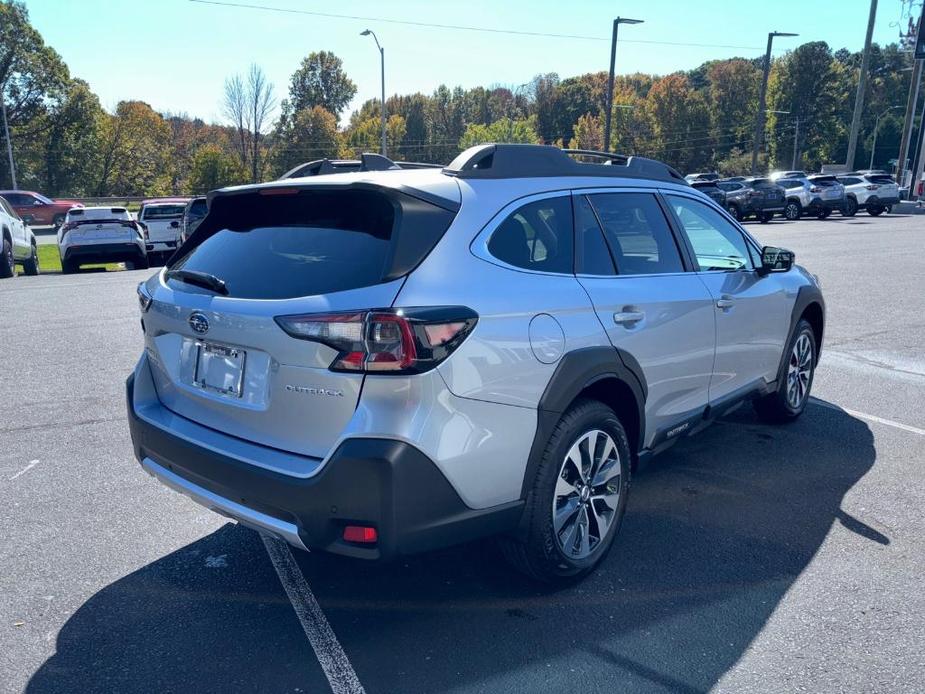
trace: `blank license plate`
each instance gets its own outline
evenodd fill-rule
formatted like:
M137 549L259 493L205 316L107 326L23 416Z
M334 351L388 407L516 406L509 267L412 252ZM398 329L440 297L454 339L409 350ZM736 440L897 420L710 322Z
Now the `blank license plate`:
M207 343L197 343L198 350L193 384L198 387L216 392L229 397L241 397L246 354L244 350L225 346Z

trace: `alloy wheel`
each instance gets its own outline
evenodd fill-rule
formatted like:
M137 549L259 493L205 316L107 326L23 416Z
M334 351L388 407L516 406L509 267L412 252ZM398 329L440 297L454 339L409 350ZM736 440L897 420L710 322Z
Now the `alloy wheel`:
M801 407L808 393L812 373L813 351L812 344L809 337L806 333L802 333L797 340L792 350L788 366L787 385L787 401L790 407L796 410Z
M552 509L553 529L558 546L570 559L584 559L591 555L604 540L616 517L619 506L622 482L620 456L613 438L606 432L596 429L581 435L571 447L561 465L557 480Z
M800 209L796 203L791 202L786 205L785 211L785 216L787 220L794 221L800 218Z

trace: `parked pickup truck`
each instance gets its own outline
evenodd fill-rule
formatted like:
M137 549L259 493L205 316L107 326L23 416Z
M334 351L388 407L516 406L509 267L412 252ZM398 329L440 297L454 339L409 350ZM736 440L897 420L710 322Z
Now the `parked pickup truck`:
M159 259L164 260L175 251L180 239L180 228L181 222L188 198L162 198L142 201L141 207L137 218L146 232L146 248L149 260L153 262Z

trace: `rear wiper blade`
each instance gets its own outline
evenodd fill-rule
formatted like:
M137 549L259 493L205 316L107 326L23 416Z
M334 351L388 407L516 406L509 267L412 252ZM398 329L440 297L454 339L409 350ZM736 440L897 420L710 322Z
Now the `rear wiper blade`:
M166 279L176 278L186 283L209 289L223 295L229 294L225 281L216 276L209 273L198 271L182 269L168 271L165 275Z

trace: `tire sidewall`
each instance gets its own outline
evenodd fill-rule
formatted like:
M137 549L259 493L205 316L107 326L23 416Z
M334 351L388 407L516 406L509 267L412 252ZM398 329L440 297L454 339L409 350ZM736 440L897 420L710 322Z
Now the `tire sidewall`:
M11 278L16 276L15 260L12 254L12 245L4 238L0 247L0 264L0 277L7 278Z
M815 337L811 326L807 321L801 320L798 324L793 336L787 346L781 385L778 392L783 406L790 417L797 417L803 412L809 399L811 393L815 375L815 368L818 357ZM806 395L798 408L792 408L787 398L787 379L790 358L794 347L800 336L804 334L808 336L812 350L812 365Z
M579 409L581 414L568 424L568 432L558 437L554 435L546 449L538 474L534 514L534 531L540 536L533 539L538 540L542 549L544 562L560 577L579 576L593 569L607 554L620 530L628 498L630 469L629 463L631 454L628 439L622 424L612 410L601 403L591 403ZM619 505L606 536L588 557L581 559L570 558L562 551L554 534L552 512L556 484L561 466L571 446L582 436L593 429L599 429L608 433L613 439L620 455L621 481Z

